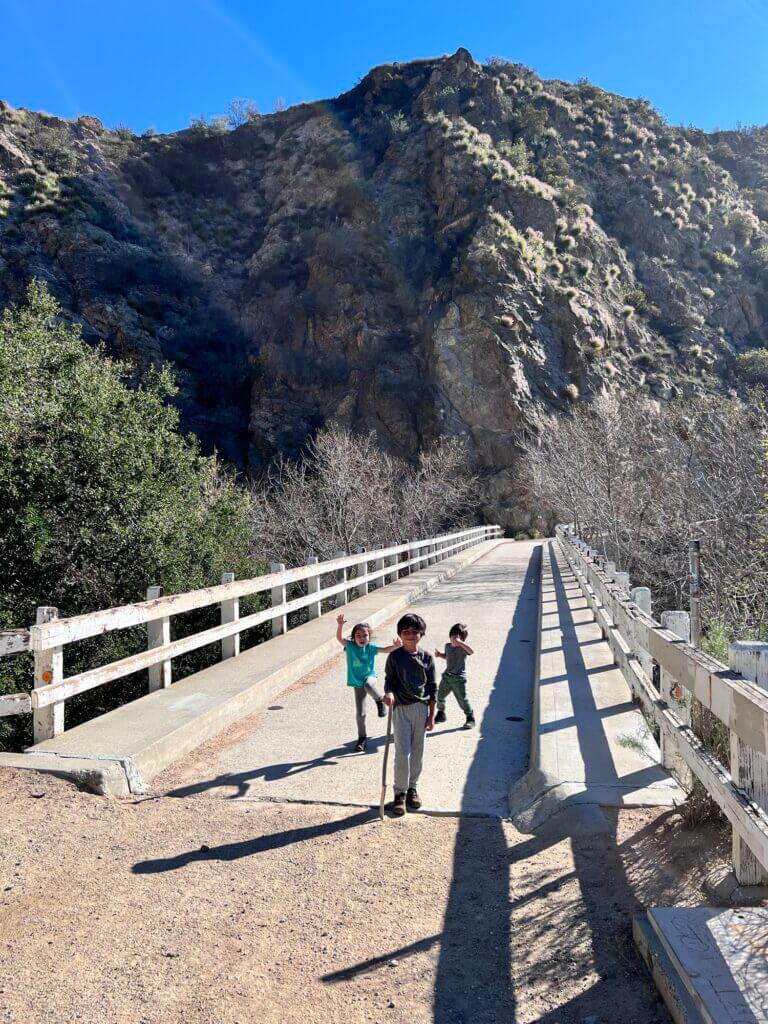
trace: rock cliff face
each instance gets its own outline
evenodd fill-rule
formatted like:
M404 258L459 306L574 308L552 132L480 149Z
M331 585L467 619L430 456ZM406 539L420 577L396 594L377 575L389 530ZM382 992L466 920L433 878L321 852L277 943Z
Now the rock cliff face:
M739 354L764 345L768 299L768 130L713 134L667 126L644 100L628 100L587 85L542 80L520 65L497 61L482 67L461 49L454 56L378 68L342 97L254 119L230 132L204 125L168 136L137 137L84 116L72 122L5 106L0 111L0 304L20 297L30 276L42 277L91 339L142 365L169 359L178 367L184 423L210 447L256 471L278 452L294 452L313 430L330 418L376 433L385 447L408 458L441 432L465 436L484 481L486 512L516 529L527 524L529 514L516 472L516 443L523 432L536 431L544 415L608 389L649 392L660 399L741 387Z

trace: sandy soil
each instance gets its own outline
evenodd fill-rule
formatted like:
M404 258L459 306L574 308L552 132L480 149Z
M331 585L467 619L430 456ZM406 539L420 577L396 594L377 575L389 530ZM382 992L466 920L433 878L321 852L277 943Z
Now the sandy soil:
M710 831L685 832L674 813L649 810L616 813L609 833L573 838L520 836L510 824L487 819L414 816L380 823L371 812L332 807L230 800L221 797L105 799L79 792L66 783L27 772L0 774L0 1022L220 1023L437 1022L444 1024L611 1022L638 1024L669 1020L631 944L631 914L641 904L702 902L701 880L721 839Z

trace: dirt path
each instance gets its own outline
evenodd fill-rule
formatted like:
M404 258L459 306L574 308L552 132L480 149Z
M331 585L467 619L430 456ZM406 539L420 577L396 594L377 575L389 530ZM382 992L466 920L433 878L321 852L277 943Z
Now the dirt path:
M638 903L700 903L701 868L712 863L713 833L683 831L671 812L623 811L610 818L616 834L535 840L494 819L414 817L380 824L365 810L194 797L111 801L78 792L64 782L10 771L0 776L0 951L0 1022L186 1024L375 1022L438 1022L442 1024L613 1021L642 1024L668 1019L631 944L631 914Z

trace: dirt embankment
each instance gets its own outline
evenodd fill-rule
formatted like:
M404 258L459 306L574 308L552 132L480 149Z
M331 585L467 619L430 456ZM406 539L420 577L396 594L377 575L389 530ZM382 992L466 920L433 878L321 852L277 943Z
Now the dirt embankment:
M0 950L0 1021L54 1024L77 1021L117 1024L188 1024L418 1022L624 1022L668 1021L630 941L631 914L638 904L701 903L701 875L719 841L714 832L683 832L676 815L649 810L622 812L608 818L616 830L596 837L537 839L520 835L508 822L417 816L382 824L368 811L211 798L107 800L80 793L64 782L27 773L0 774Z

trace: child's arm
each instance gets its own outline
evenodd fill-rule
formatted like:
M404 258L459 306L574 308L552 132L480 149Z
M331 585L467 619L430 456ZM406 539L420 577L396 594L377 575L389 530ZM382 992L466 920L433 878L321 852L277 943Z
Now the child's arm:
M467 644L461 640L457 639L457 645L463 649L467 655L472 655L474 652L472 648Z
M337 624L336 639L344 648L348 642L342 635L343 626L347 623L344 614L342 613L337 616Z
M396 703L394 690L395 684L395 669L392 663L392 659L390 654L385 665L385 692L383 698L384 703L389 707L393 707Z
M434 727L434 721L436 702L436 696L437 690L435 676L435 665L434 660L430 658L428 664L425 668L426 672L426 680L425 691L428 698L428 714L426 724L426 731L431 731Z
M435 657L441 658L445 658L445 656L444 652L437 649L435 649L434 653Z
M394 637L390 645L379 647L378 653L383 653L387 654L397 649L402 646L402 642L398 635L398 637Z

